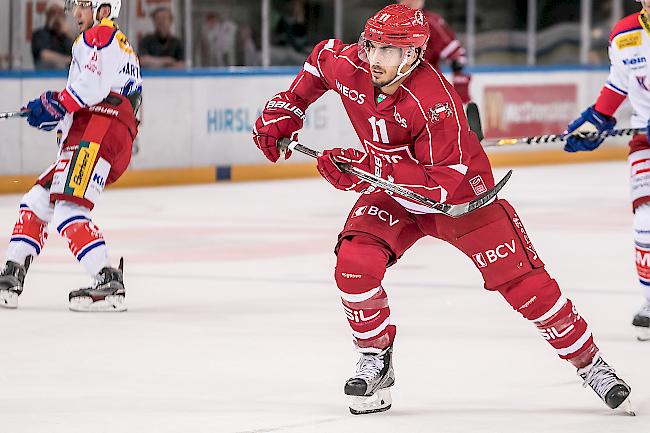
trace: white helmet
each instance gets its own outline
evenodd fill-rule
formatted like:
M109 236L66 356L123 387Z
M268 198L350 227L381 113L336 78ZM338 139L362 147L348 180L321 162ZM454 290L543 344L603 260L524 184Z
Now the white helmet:
M93 16L96 24L98 22L97 17L97 13L100 7L104 5L108 5L112 8L108 18L113 20L118 18L121 7L122 0L66 0L65 8L66 12L71 11L76 5L84 7L91 7L93 12Z

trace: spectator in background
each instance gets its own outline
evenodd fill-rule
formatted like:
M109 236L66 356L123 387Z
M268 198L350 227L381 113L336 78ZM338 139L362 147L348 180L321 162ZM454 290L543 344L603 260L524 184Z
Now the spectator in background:
M466 52L456 37L455 33L441 16L431 11L423 10L428 22L430 30L430 37L423 57L434 67L439 68L441 61L448 61L453 72L452 83L455 89L461 97L463 103L466 104L471 101L469 87L471 75L463 71L466 64ZM396 2L413 9L422 10L425 4L425 0L399 0Z
M144 36L140 42L139 49L140 64L144 68L182 68L184 65L184 50L182 41L171 34L171 29L173 18L171 10L167 7L159 7L152 12L151 16L154 26L155 32Z
M219 13L212 12L205 14L201 30L201 34L199 40L199 56L201 66L217 67L232 66L236 64L236 49L235 45L237 37L237 26L232 20L223 19Z
M261 61L259 53L253 40L253 32L250 26L244 24L239 26L237 33L236 54L236 64L239 66L261 66Z
M290 0L283 2L282 12L278 18L274 27L273 38L272 63L275 65L302 65L310 48L308 39L309 19L310 8L305 0Z
M44 27L35 31L32 36L31 46L35 69L40 70L65 69L70 66L71 58L71 53L73 41L69 35L69 28L65 13L64 6L62 1L51 1L47 4L45 12L46 22Z
M278 20L275 31L277 45L286 45L290 46L295 50L299 52L305 51L308 41L307 37L308 33L307 22L307 6L304 0L290 0L285 7L284 13Z

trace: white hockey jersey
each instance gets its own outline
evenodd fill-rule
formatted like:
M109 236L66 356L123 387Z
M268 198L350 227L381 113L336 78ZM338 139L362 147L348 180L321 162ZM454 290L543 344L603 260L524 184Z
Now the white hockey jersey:
M611 64L609 77L595 105L596 111L611 116L625 99L629 98L633 111L631 122L631 126L637 128L646 127L650 114L650 65L648 61L650 57L650 18L642 11L623 18L615 26L610 36L609 53Z
M125 96L142 91L142 80L138 58L127 38L117 27L115 23L108 19L104 19L99 24L84 32L77 38L72 49L72 58L66 88L59 94L59 99L68 112L59 125L62 141L66 137L72 123L75 111L94 106L102 101L112 92Z

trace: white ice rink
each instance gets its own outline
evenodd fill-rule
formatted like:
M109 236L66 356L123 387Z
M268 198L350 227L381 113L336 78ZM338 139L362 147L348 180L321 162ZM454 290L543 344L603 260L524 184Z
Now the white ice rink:
M501 196L513 202L547 267L590 324L605 358L632 387L636 418L610 412L591 389L584 389L572 366L560 360L532 326L513 311L499 295L483 291L479 272L454 248L429 238L421 241L388 271L384 286L389 293L393 322L399 325L394 358L396 378L392 410L379 415L351 416L342 387L357 362L333 276L335 239L356 196L337 191L318 178L309 180L106 191L93 220L102 228L115 262L124 254L128 312L121 314L86 314L67 311L67 293L89 282L54 230L43 253L30 270L18 310L0 310L0 433L224 433L228 432L409 433L477 433L650 432L650 343L636 342L630 322L643 300L635 279L626 165L622 162L554 167L518 168ZM19 196L0 196L0 252L2 256L17 213Z

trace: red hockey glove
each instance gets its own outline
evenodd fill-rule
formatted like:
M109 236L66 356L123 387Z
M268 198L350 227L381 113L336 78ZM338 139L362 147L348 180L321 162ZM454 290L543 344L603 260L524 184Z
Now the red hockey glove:
M378 192L380 189L371 185L367 182L360 179L355 175L343 172L339 169L335 162L344 163L348 163L357 168L380 177L387 179L392 172L392 164L384 163L381 158L372 156L355 149L346 149L337 148L324 151L317 161L317 166L318 170L323 177L336 188L342 190L352 190L358 192Z
M266 104L261 116L257 120L253 129L253 139L256 145L270 161L276 163L280 156L280 153L277 147L277 141L281 138L289 138L293 140L297 140L297 131L302 128L305 117L306 104L298 97L288 92L283 92L276 95L270 100ZM291 152L287 151L285 155L285 159L290 158Z
M469 87L471 79L471 75L462 72L462 71L458 71L453 73L453 85L456 91L461 98L464 105L471 101Z

